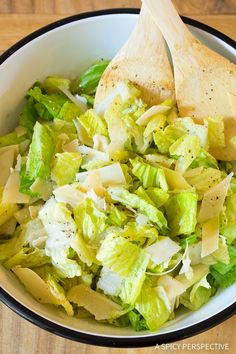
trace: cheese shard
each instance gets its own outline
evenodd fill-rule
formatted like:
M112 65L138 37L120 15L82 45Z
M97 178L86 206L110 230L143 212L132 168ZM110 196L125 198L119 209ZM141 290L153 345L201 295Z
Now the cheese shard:
M159 241L158 241L150 246L146 247L145 250L150 255L153 262L158 265L167 260L179 251L181 248L176 242L172 241L169 237L166 237Z
M4 186L6 183L9 177L11 170L12 166L13 168L14 158L14 150L12 149L8 149L10 150L7 150L0 155L0 164L1 168L0 179L0 186Z
M223 207L228 190L230 186L231 178L232 180L233 173L230 173L228 176L219 183L213 187L211 188L204 194L202 202L198 216L198 222L201 223L205 222L211 219L218 217Z
M110 319L114 318L119 317L122 310L122 307L108 298L104 295L95 291L83 284L73 287L68 291L67 297L69 301L75 303L79 306L81 306L94 315L96 320L101 320Z
M203 223L202 228L202 240L201 257L204 257L212 253L218 249L219 237L219 217L215 217L215 218L209 220Z
M19 191L20 183L20 179L19 174L16 170L10 174L3 191L2 200L3 203L18 203L20 204L29 203L30 199L30 196L22 193Z

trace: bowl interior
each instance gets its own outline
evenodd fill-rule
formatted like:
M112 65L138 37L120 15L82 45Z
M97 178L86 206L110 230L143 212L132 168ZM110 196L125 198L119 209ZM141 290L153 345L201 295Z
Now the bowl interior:
M49 75L59 75L67 77L75 77L97 59L104 58L112 58L128 37L137 19L137 15L121 13L91 17L69 23L49 31L34 39L19 49L0 65L0 133L6 133L15 127L18 115L23 103L23 98L27 90L36 80L40 80ZM63 312L46 305L41 305L30 296L12 274L0 266L1 287L14 299L32 311L46 319L70 329L99 336L122 337L134 337L161 335L189 327L215 315L235 302L236 284L227 289L220 291L204 306L196 312L179 312L175 320L170 321L156 333L136 332L129 328L118 328L96 322L90 319L69 318ZM217 37L198 28L190 26L192 32L210 47L234 61L235 57L235 49Z

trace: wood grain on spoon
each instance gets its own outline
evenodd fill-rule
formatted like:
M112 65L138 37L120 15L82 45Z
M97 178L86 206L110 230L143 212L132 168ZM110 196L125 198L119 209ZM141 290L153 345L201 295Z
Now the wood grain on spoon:
M232 137L236 136L236 66L228 60L204 45L192 35L179 16L172 3L171 0L142 0L147 6L154 20L159 27L170 49L173 61L175 81L176 98L180 116L189 116L200 122L207 117L215 117L220 116L224 117L225 135L225 148L215 148L210 151L215 157L221 160L236 160L236 147L232 142Z
M173 75L167 52L166 45L161 33L150 15L148 10L143 6L136 26L128 40L115 56L105 71L98 86L95 99L95 107L99 105L118 83L125 80L129 80L134 83L136 87L140 89L142 94L142 98L150 105L156 104L171 96L174 100L174 82Z

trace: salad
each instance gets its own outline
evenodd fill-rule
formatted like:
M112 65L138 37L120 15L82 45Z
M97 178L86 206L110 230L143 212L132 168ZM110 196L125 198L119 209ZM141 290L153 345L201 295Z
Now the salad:
M98 61L78 78L71 80L60 77L48 77L42 82L37 82L27 91L25 104L19 116L19 124L14 131L0 137L0 261L4 267L12 271L37 301L59 307L70 316L89 317L118 326L132 326L136 331L145 330L155 331L167 321L173 319L180 306L195 311L208 301L220 287L227 287L236 281L236 168L235 163L217 161L211 154L211 149L225 144L223 120L219 117L207 117L202 125L195 124L190 117L179 118L175 103L169 99L150 108L141 100L139 90L128 82L120 83L106 100L94 109L94 96L98 82L108 62Z

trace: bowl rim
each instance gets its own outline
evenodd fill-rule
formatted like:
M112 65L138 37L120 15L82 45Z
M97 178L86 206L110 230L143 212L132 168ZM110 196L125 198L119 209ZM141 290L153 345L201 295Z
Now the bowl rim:
M185 328L164 334L155 334L143 337L108 337L105 335L87 334L76 330L66 328L38 315L17 301L0 286L0 300L8 307L23 318L40 328L70 340L92 345L107 347L112 347L129 348L154 346L185 339L205 331L219 324L232 316L236 313L236 302L231 305L220 312L198 323ZM4 52L0 57L0 65L4 62L19 49L36 38L54 29L73 22L84 19L98 16L118 14L138 14L141 9L133 8L115 8L81 13L60 19L41 28L33 32L17 42ZM185 23L205 31L220 39L235 49L236 49L236 42L228 36L213 28L196 20L183 16L181 16Z

